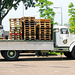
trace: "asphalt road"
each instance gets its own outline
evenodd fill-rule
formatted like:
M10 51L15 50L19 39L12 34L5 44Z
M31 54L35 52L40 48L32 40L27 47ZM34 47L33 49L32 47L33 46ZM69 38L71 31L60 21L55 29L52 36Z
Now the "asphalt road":
M58 56L56 56L42 57L43 56L35 58L32 54L32 56L23 56L25 55L20 56L20 58L16 61L5 61L1 56L0 54L0 75L75 75L75 60L71 59L67 59L64 55L62 60L60 55Z

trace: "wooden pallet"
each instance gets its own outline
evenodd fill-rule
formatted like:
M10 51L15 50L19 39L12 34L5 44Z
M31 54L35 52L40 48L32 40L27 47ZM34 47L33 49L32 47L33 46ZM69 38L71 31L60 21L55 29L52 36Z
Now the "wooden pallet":
M10 27L22 27L21 18L11 18L9 19Z
M35 17L22 17L21 20L22 22L29 21L34 21L35 19Z
M35 17L23 17L24 19L23 24L24 22L24 40L36 40L36 28L35 21Z
M10 35L10 39L13 40L22 40L22 33L11 33Z
M38 19L35 21L40 22L50 22L51 24L51 19Z
M10 39L13 40L22 40L22 25L21 18L11 18L10 20L9 18L10 26Z
M22 29L16 29L16 28L10 31L10 38L16 40L20 39L21 41L22 39ZM20 38L19 39L19 37L20 37Z
M10 25L10 31L12 35L10 35L10 38L16 40L20 39L21 41L21 39L28 40L36 40L37 34L36 36L37 31L38 31L39 40L51 40L51 20L49 19L40 19L36 20L37 24L35 26L35 17L23 17L21 18L15 18L9 19ZM37 30L36 31L37 27L37 25L39 30Z
M0 37L0 40L5 40L5 37Z
M49 19L38 19L37 21L37 25L39 28L39 40L51 40L51 20Z

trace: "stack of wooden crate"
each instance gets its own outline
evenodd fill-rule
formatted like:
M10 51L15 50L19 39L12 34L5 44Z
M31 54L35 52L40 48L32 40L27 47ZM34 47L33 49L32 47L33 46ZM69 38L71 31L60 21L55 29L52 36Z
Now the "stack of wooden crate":
M39 40L51 40L51 20L49 19L39 19L37 20L37 24L39 31Z
M10 20L9 18L10 26L10 39L13 40L21 40L22 38L22 26L21 19L19 18L11 18Z
M35 21L35 17L22 17L22 26L24 30L24 40L36 40L36 28Z

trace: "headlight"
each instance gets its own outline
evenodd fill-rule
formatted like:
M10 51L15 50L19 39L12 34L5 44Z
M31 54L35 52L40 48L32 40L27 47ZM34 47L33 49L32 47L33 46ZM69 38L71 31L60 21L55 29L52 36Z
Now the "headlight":
M64 41L63 39L63 43L66 44L68 42L66 38Z

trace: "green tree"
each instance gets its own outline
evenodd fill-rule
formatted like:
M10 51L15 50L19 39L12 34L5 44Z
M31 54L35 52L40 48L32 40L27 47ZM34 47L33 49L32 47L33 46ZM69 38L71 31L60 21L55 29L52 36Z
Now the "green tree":
M38 0L38 4L35 5L39 7L40 17L43 18L47 19L51 19L52 24L53 24L55 12L53 10L50 6L53 5L53 2L46 0Z
M68 12L70 17L69 21L70 25L69 24L70 28L70 32L75 34L75 6L74 8L75 5L71 2L68 7L69 7Z
M4 18L9 12L13 7L16 11L18 7L20 2L22 1L24 4L26 9L29 7L33 7L35 3L34 4L33 0L0 0L0 25L2 25L2 21ZM36 1L38 0L34 0Z

